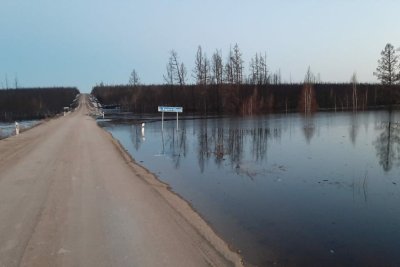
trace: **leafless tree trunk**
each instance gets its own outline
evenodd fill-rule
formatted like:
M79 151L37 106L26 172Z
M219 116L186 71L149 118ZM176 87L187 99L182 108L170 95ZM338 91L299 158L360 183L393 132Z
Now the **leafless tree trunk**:
M242 54L240 51L238 44L235 44L233 51L233 56L232 60L233 66L233 82L236 84L242 84L243 82L243 65L244 61L242 59Z
M269 76L268 74L267 59L266 53L265 52L264 57L261 57L260 62L260 68L261 72L260 75L260 79L262 84L268 84L269 79L268 76Z
M221 53L217 50L214 54L213 53L211 66L212 70L212 82L216 84L222 84L223 82L223 65Z
M206 85L210 84L211 78L211 65L209 60L205 54L204 57L203 74L203 84Z
M233 59L233 53L231 48L230 48L227 62L225 65L225 79L224 79L226 83L233 84L234 82L234 75L233 64L234 66Z
M355 72L354 72L351 78L352 88L352 99L353 111L357 111L358 107L358 103L357 86L357 76Z
M178 76L179 85L183 86L184 84L185 86L186 80L187 72L186 68L183 63L181 63L178 69L179 71L177 72Z
M258 78L257 80L258 75L257 70L258 72L258 55L257 52L254 58L251 58L249 66L249 76L248 83L251 84L258 84Z
M309 84L314 84L316 79L314 74L312 72L310 66L309 66L306 73L304 81L304 83Z
M164 76L163 74L164 79L167 84L172 85L174 84L174 69L173 65L171 61L170 60L166 66L166 70L167 72Z
M265 57L260 53L260 54L256 53L256 55L251 59L250 64L250 68L249 83L252 84L256 84L260 85L269 83L268 82L268 71L266 61L266 54Z
M130 76L129 80L129 84L133 86L136 86L140 84L140 79L135 69L133 69Z
M312 91L313 93L312 87L315 82L315 77L313 73L312 72L310 67L308 67L305 77L304 82L304 108L305 114L309 114L311 113L312 105L312 96L313 98Z
M171 61L173 66L175 70L176 75L175 78L179 85L183 85L185 84L186 70L186 69L183 63L179 63L178 58L177 52L173 50L171 52Z
M8 84L8 77L6 73L5 76L5 83L6 89L9 89Z
M273 84L281 84L281 73L280 69L277 71L273 74L272 73L271 82ZM268 78L267 82L269 80Z
M196 80L196 83L199 84L203 84L204 80L204 72L203 74L204 66L204 57L203 55L201 46L198 46L198 49L196 54L195 65L193 72L193 75Z
M210 71L211 69L210 62L207 57L202 51L202 50L201 46L199 46L196 54L195 67L193 71L194 75L193 75L196 80L197 85L198 84L205 85L205 86L210 83Z
M172 85L175 82L181 86L185 84L186 77L187 73L186 68L183 63L179 63L177 52L173 50L170 51L170 56L169 61L167 65L167 73L168 74L164 75L164 79L167 83Z
M14 80L15 84L15 89L18 89L18 78L16 75Z

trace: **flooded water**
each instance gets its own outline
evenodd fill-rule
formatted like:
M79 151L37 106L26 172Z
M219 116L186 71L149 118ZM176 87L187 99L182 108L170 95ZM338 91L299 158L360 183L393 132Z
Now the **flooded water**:
M15 122L0 122L0 139L6 138L12 135L15 135ZM20 130L22 130L33 127L34 126L40 122L41 121L33 120L31 121L21 121L17 122L19 123Z
M106 123L105 127L133 156L135 160L159 176L161 180L171 185L172 189L191 203L194 208L210 223L219 235L241 252L247 262L260 266L400 266L400 113L381 111L360 113L320 113L307 117L298 114L237 118L181 120L177 132L175 121L165 121L163 133L160 122L147 123L143 131L141 126Z

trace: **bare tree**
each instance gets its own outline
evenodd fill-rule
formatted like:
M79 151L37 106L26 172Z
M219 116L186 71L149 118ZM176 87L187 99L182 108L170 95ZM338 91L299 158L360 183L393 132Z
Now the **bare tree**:
M304 80L304 83L307 84L314 84L316 80L315 76L311 70L310 66L309 66L306 73Z
M222 84L223 82L223 65L221 53L217 49L214 53L212 57L212 61L211 65L212 69L212 82L216 84Z
M198 46L198 49L196 54L195 65L193 72L193 75L196 80L197 85L198 84L202 84L204 80L203 78L204 74L203 72L204 68L203 66L204 64L204 59L201 46Z
M356 111L358 108L358 103L357 86L357 75L355 71L351 77L351 80L350 80L352 84L352 99L353 111Z
M185 66L184 63L181 63L179 66L179 71L177 72L178 82L179 80L179 85L183 86L186 83L187 71Z
M18 89L18 77L15 73L14 83L15 85L15 89Z
M9 75L5 74L5 83L6 89L9 89L8 82L8 76Z
M259 80L261 83L262 84L268 84L269 80L269 77L267 63L267 56L265 52L263 58L260 53L260 66L259 65L260 71L259 76Z
M248 83L253 84L258 84L258 66L259 62L258 55L257 52L254 58L251 58L249 65L249 72L250 72L249 76Z
M140 79L135 69L133 69L130 76L129 80L129 84L133 86L136 86L140 84Z
M208 59L207 58L206 54L203 53L202 50L201 46L199 46L196 55L195 63L195 67L193 71L193 75L196 80L197 85L198 84L207 85L210 81L210 63Z
M313 91L313 85L315 82L315 76L312 72L310 66L309 66L306 73L304 81L303 91L304 103L304 110L305 114L310 114L311 112L312 107Z
M269 83L268 82L268 70L266 62L266 53L264 57L260 52L260 54L256 53L256 55L251 59L249 67L250 69L249 80L248 80L250 84L256 84L260 85Z
M400 56L396 55L394 47L389 42L385 47L383 51L381 53L381 57L378 61L378 66L376 70L373 74L380 80L382 84L387 85L391 85L399 81L400 79L400 74L398 73L399 69L399 57Z
M224 77L225 83L233 84L234 82L234 73L233 64L234 66L233 60L234 62L232 48L230 48L226 64L225 65L224 69L225 79Z
M174 84L174 67L171 61L171 60L167 63L166 67L166 71L167 71L165 75L163 75L164 79L167 84L172 85Z
M181 86L185 84L186 77L187 73L186 68L183 63L179 63L177 52L173 50L170 51L170 56L169 61L166 67L167 68L167 72L164 76L164 80L165 80L167 84L171 84L171 86L175 82Z
M233 55L232 60L233 66L233 80L235 84L241 84L243 81L243 64L244 62L242 58L242 54L240 51L238 44L236 43L233 49Z
M281 79L282 81L281 75L281 71L280 69L278 70L274 73L272 75L270 78L268 78L267 82L269 82L269 79L272 84L281 84Z
M204 78L203 84L206 85L211 83L211 65L210 61L207 57L205 53L204 56L204 62L203 71L204 75L203 80Z

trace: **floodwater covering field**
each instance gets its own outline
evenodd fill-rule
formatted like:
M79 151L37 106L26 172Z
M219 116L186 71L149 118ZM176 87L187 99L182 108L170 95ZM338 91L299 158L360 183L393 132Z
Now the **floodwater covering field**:
M189 120L181 120L177 132L175 120L164 122L164 132L161 131L161 122L146 123L144 129L139 125L116 124L104 121L103 126L129 151L138 163L146 167L186 200L211 224L218 234L240 251L246 261L259 266L400 266L400 138L400 112L375 111L358 113L319 113L306 117L299 114Z
M15 135L15 122L0 122L0 139L2 139L8 137L12 135ZM31 120L33 121L19 121L20 130L22 130L33 127L34 126L40 122L36 120Z

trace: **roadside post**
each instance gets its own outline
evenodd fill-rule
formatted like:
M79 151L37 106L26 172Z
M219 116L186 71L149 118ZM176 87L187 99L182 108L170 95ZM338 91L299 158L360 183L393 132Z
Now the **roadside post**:
M183 107L176 107L162 106L158 106L158 112L162 112L162 132L163 130L164 112L176 113L176 118L177 132L179 129L179 124L178 119L179 121L179 116L178 114L183 112Z
M141 125L141 136L143 141L145 141L145 125L144 121Z
M15 131L16 135L19 135L20 127L19 128L19 123L17 122L15 122Z

